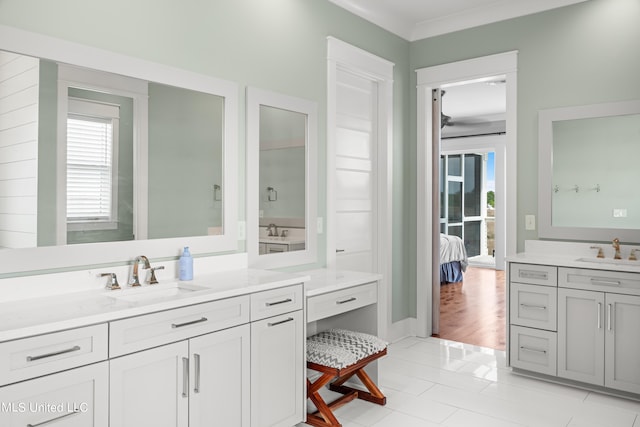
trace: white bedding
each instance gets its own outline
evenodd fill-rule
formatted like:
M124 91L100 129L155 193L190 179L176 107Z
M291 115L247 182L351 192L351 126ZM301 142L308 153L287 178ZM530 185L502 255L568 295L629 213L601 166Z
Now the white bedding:
M451 235L440 234L440 263L443 264L455 261L459 261L461 265L462 271L466 271L468 263L467 254L462 239L457 236Z

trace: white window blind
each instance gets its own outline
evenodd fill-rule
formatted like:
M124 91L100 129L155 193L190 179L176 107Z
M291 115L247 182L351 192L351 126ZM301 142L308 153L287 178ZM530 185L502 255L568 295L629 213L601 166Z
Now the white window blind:
M116 153L117 149L118 115L119 109L114 106L84 100L70 99L67 123L67 222L116 222L117 202L117 187L116 183L117 171Z

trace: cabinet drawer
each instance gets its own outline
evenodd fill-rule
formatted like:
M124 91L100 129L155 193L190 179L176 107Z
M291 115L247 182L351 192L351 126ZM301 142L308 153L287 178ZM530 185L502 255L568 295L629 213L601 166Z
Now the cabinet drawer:
M368 305L373 304L377 302L377 282L367 284L307 298L307 321L310 322L325 318Z
M296 285L257 293L251 295L251 321L263 319L297 310L303 309L303 284Z
M179 308L110 322L109 337L109 357L114 357L207 333L239 325L249 321L249 296L243 296Z
M559 270L559 286L570 288L592 290L607 292L626 293L631 294L640 295L640 274L636 273L613 271L571 268L561 267Z
M524 264L512 263L510 266L510 281L521 283L548 286L557 286L558 280L557 266L551 266L531 264Z
M0 401L1 405L0 418L0 426L79 427L107 427L109 423L108 407L109 403L108 394L109 385L108 380L108 362L103 362L90 365L7 386L0 388Z
M556 331L557 329L557 288L553 287L512 283L510 286L510 323L516 325Z
M557 334L553 332L516 326L511 326L510 341L510 358L511 366L513 367L555 376L557 373Z
M107 324L96 325L0 343L0 385L8 384L96 362L107 359L108 339Z

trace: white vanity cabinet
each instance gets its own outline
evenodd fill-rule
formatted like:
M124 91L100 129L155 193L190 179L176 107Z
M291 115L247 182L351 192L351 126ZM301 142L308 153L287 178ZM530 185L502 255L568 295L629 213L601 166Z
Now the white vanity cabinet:
M116 355L128 348L137 352L110 359L110 418L112 427L137 427L141 425L191 427L205 426L216 424L241 427L249 427L249 378L250 360L249 297L244 296L154 313L113 322L110 332L114 345L112 350ZM159 347L140 351L140 342L151 347L162 343Z
M303 312L303 288L302 284L280 289L251 294L251 427L291 427L305 420L305 400L305 323Z
M620 286L625 282L633 284L636 280L640 286L640 279L633 273L560 268L560 280L563 287L559 289L558 332L558 376L574 380L634 393L640 393L640 343L638 339L638 330L640 326L640 296L625 294L625 288ZM611 291L576 289L572 287L581 287L599 289L610 289Z
M509 364L519 370L544 374L556 377L629 393L640 394L640 341L637 334L640 329L640 273L609 270L601 268L578 268L559 265L555 266L510 262L509 267Z

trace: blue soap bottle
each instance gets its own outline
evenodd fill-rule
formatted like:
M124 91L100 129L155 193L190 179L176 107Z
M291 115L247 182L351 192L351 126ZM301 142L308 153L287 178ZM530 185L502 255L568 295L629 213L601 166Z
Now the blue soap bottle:
M183 252L179 260L179 280L184 281L193 280L193 259L189 250L189 247L184 247Z

